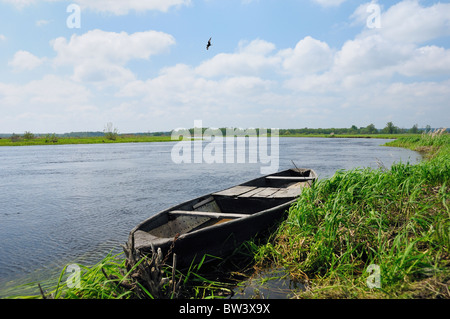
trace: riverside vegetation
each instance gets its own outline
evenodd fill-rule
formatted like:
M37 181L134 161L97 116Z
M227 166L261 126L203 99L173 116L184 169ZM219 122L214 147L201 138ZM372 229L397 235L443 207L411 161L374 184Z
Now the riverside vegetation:
M442 130L415 137L405 137L386 144L390 146L405 147L426 153L426 160L418 164L396 163L389 170L382 166L378 169L355 169L337 172L330 179L320 180L309 189L305 189L297 202L290 208L288 219L283 223L269 243L260 248L256 256L260 264L272 264L283 266L293 276L304 282L306 289L296 294L297 298L450 298L450 218L449 202L450 162L450 136ZM380 282L378 288L369 288L366 281L370 275L368 271L369 265L377 265L380 270L379 275Z
M60 134L34 134L27 130L23 135L14 134L0 134L0 146L15 146L65 144L87 144L112 143L162 142L173 141L171 137L172 132L138 133L130 134L120 134L117 128L109 121L105 126L103 132L75 132ZM422 131L431 132L431 128L428 124L425 129L419 129L417 123L410 129L403 129L396 126L389 121L383 129L378 129L372 124L359 128L353 125L349 128L327 128L279 129L278 133L280 137L323 137L346 138L397 138L400 136L416 136ZM233 132L241 137L251 133L244 129L234 128ZM212 129L218 132L222 136L227 136L227 128ZM195 135L195 128L190 128L189 132L191 136ZM268 135L271 136L271 129L267 129ZM255 133L259 136L259 129L255 129ZM207 128L203 128L201 132L205 132Z
M425 153L425 160L418 164L396 163L389 170L380 163L379 169L361 168L336 172L331 178L317 181L311 188L306 189L290 209L288 217L266 241L259 245L256 241L248 241L236 255L252 262L244 266L261 270L268 267L281 268L303 285L304 289L294 291L294 298L450 298L450 213L449 204L450 158L450 135L441 130L408 137L401 137L385 145L396 147L405 147ZM71 285L64 268L55 289L32 298L153 298L158 296L150 292L142 282L136 278L136 268L139 264L148 262L145 258L130 268L122 254L108 256L93 267L80 266L82 270L78 285ZM181 273L169 265L160 269L157 277L164 280L158 283L164 297L217 298L233 294L231 285L201 274L203 264L191 266L188 272ZM368 285L370 265L377 265L379 269L379 284L375 287ZM171 291L176 286L178 291Z

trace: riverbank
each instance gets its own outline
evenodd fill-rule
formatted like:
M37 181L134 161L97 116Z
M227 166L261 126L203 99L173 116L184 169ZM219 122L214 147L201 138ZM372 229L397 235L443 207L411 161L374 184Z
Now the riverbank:
M78 144L93 144L116 143L138 143L161 142L166 142L175 141L169 136L152 136L144 135L125 134L115 136L114 139L108 138L104 136L69 137L59 137L54 135L50 135L30 138L26 138L16 135L10 138L4 137L0 138L0 146L19 146L42 145L55 145ZM405 138L403 137L414 138L420 137L420 134L283 134L278 137L292 137L337 138L367 138L390 139Z
M78 144L93 144L116 143L138 143L147 142L145 143L154 142L168 142L173 141L170 136L156 136L134 135L120 135L113 139L109 139L103 136L81 137L57 137L51 136L26 139L18 137L19 138L0 138L0 146L19 146L42 145L55 145Z
M309 134L280 134L279 137L303 137L336 138L363 138L386 139L391 139L406 138L419 137L422 135L418 134L405 133L401 134L365 134L361 133L353 134L316 134L313 133Z
M419 137L409 137L390 142L386 146L405 147L426 153L426 160L418 164L396 163L390 170L381 166L379 170L367 169L356 169L338 172L329 179L319 181L311 188L304 191L297 202L290 209L288 219L282 224L269 243L259 248L256 259L259 267L283 268L294 278L303 283L305 288L295 293L295 298L450 298L448 287L450 283L450 205L449 201L450 163L450 134L425 134Z

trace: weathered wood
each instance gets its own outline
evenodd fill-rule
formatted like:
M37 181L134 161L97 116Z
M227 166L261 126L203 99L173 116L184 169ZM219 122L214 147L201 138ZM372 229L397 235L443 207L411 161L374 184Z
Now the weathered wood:
M214 202L214 197L212 196L208 197L207 199L203 200L198 203L194 205L193 204L193 208L194 210L204 205L212 202L213 200Z
M257 187L259 188L255 188L255 189L240 195L238 196L241 198L246 198L254 196L260 192L261 192L266 188L262 187Z
M251 186L235 186L233 187L219 192L213 193L213 195L226 196L238 196L250 191L251 191L257 187Z
M255 193L252 197L257 198L264 198L268 197L272 195L280 190L280 188L268 187L264 187L266 188L261 188L263 189L259 192Z
M208 212L193 211L173 210L175 211L170 211L169 214L174 215L183 215L194 216L207 217L219 219L220 218L240 218L249 216L246 214L244 214L226 213Z
M313 180L316 178L312 177L305 177L287 176L267 176L266 179L271 180L281 180L298 181L306 181Z
M282 198L286 197L287 198L296 197L300 195L302 190L300 189L302 188L292 188L290 189L281 189L276 192L268 197L269 198Z

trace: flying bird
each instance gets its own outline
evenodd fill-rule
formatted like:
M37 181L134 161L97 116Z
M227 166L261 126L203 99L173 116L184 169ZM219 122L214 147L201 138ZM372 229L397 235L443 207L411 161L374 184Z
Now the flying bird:
M211 43L211 39L212 39L211 37L208 41L207 45L206 46L207 51L212 44Z

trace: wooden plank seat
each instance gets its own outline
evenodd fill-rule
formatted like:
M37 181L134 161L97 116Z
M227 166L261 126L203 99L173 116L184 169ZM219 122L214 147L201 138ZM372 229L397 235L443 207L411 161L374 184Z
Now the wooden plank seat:
M226 196L238 196L253 190L257 188L258 187L252 186L235 186L228 189L214 193L213 194L213 195Z
M245 214L229 213L211 212L193 211L177 210L173 210L175 211L170 211L169 214L174 215L180 215L193 216L206 217L219 219L222 218L227 218L232 219L246 217L250 215Z
M286 188L264 187L237 186L212 194L218 196L227 196L241 198L275 198L292 197L296 197L300 195L301 191L301 185L295 185L298 187Z
M260 187L243 194L239 196L240 198L247 197L257 197L264 198L269 197L273 195L280 190L279 188L265 187Z
M316 178L310 177L290 176L267 176L266 179L271 180L283 180L300 181L306 181L313 180Z

